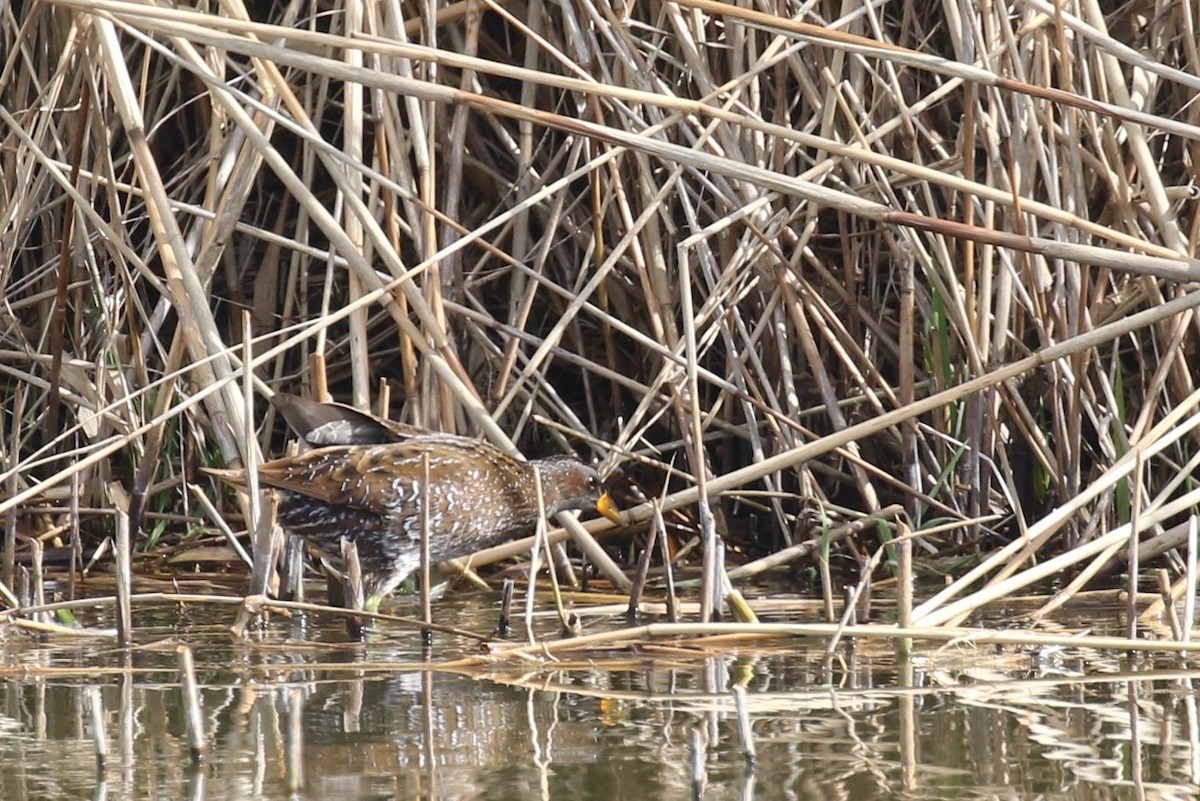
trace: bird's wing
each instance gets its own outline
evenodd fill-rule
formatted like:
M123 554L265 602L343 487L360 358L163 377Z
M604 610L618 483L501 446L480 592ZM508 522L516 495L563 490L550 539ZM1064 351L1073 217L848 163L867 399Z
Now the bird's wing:
M347 405L332 402L321 403L297 396L284 393L277 393L272 398L272 402L283 415L292 429L306 442L314 446L338 446L385 444L430 434L428 430L381 418Z
M479 485L483 472L493 475L511 461L493 447L477 440L449 435L426 435L384 445L339 446L316 449L307 453L266 463L259 468L260 479L266 485L308 496L327 503L352 507L376 514L402 515L406 508L412 509L426 482L426 454L428 458L428 482L434 485L452 481Z

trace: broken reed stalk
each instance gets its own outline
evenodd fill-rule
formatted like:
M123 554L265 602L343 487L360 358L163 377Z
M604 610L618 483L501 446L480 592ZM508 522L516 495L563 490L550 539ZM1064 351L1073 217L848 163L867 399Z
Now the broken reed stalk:
M823 535L818 545L817 560L820 579L820 588L823 607L823 619L830 624L837 619L835 610L833 578L830 568L830 554L829 541L825 534L828 530L826 520L823 515L822 522Z
M356 613L361 613L365 608L365 597L362 571L357 540L342 537L339 541L343 575L343 594L346 608ZM355 614L345 618L347 633L352 637L357 639L363 636L364 623L361 615Z
M257 526L250 536L256 548L266 548L268 555L262 558L255 557L250 576L248 598L265 597L269 591L276 561L283 548L283 531L275 522L278 498L276 493L257 494L262 500L256 502L253 495L248 503L252 507L257 503L261 510L257 519ZM253 619L254 612L252 605L245 603L231 629L235 637L242 637Z
M107 772L109 751L104 709L101 688L95 685L89 685L86 692L90 720L92 732L93 744L97 773L102 775Z
M896 528L896 538L892 541L895 549L896 567L896 598L897 606L896 615L897 625L902 628L909 628L912 624L912 616L914 585L912 532L904 521L900 521ZM905 655L911 651L911 642L902 640L897 644Z
M198 767L206 760L206 742L201 704L192 651L187 645L180 645L177 649L182 697L191 764Z
M746 688L739 684L735 684L730 688L734 699L738 734L741 751L744 759L751 768L755 767L757 763L757 755L748 708Z
M701 601L701 620L706 623L721 613L718 599L721 595L719 571L723 570L718 551L720 545L707 489L708 466L703 441L703 427L701 423L698 392L696 322L690 290L679 293L680 309L682 319L684 352L687 362L682 386L675 388L679 399L677 412L688 448L687 455L696 479L697 502L696 507L702 548ZM689 254L680 248L678 265L681 284L689 289L692 285ZM659 302L670 303L669 299L664 296Z
M31 606L31 598L30 577L28 568L22 565L17 572L17 579L15 589L15 596L18 600L17 608Z
M1182 578L1185 588L1184 616L1182 626L1182 638L1186 641L1192 641L1196 615L1196 582L1200 577L1197 572L1198 552L1200 548L1200 535L1198 531L1200 524L1193 514L1188 521L1188 541L1185 572Z
M420 562L419 566L420 576L420 600L423 620L427 625L432 623L432 597L430 545L431 530L429 494L431 485L430 478L430 457L428 452L422 452L422 484L420 490L423 499L421 507L420 524ZM432 630L427 628L422 631L422 640L425 645L432 645Z
M653 555L658 541L659 527L656 521L648 530L640 559L639 559L630 592L627 616L631 621L640 618L639 609Z
M560 561L557 556L566 557L565 549L551 544L545 534L548 523L545 518L544 500L540 477L535 466L537 478L536 494L539 511L537 524L542 527L542 535L539 539L544 552L555 610L560 622L560 630L564 636L572 636L578 632L578 621L564 606L559 577ZM530 584L536 584L536 575L531 573ZM567 560L565 568L573 574L572 566Z
M75 473L71 475L70 488L70 507L68 512L70 530L68 542L69 555L68 560L68 572L67 595L68 600L73 600L76 596L76 588L77 572L82 566L82 542L80 536L80 522L79 517L81 488L79 474Z
M707 773L706 769L707 753L707 740L705 725L702 721L698 721L689 728L688 743L688 762L693 798L702 798L707 784Z
M536 584L540 563L540 557L544 549L543 543L546 537L546 526L544 510L544 500L542 495L540 471L535 464L533 469L535 489L539 512L530 550L527 577L525 610L524 617L527 639L530 646L536 642L536 637L533 622L536 594Z
M1175 606L1169 574L1166 570L1161 568L1156 570L1154 574L1163 605L1165 617L1173 638L1177 641L1183 641L1184 635L1183 629Z
M120 646L127 648L132 644L132 592L131 588L132 572L131 533L129 529L129 520L124 508L124 500L119 489L113 484L111 497L117 507L114 555L116 571L116 619L117 641Z
M271 499L264 505L258 473L262 455L253 447L255 426L253 382L253 371L244 370L242 376L241 412L238 418L243 423L242 436L245 443L240 458L246 477L246 493L238 496L245 499L243 504L252 544L253 564L248 591L249 595L266 594L270 590L281 550L276 533L275 508L275 494L271 493ZM251 319L248 312L242 314L244 364L253 362L253 345ZM235 624L235 631L241 631L244 621Z
M304 785L304 742L303 713L305 696L302 688L294 687L288 690L286 754L286 788L291 792L299 791Z
M34 606L39 606L45 604L45 585L43 571L43 561L44 549L42 543L34 539L31 543L30 590L30 603Z
M280 599L303 602L306 598L304 577L305 571L305 549L303 539L296 537L284 536L284 548L279 567L280 583Z
M1138 556L1139 547L1140 521L1142 505L1142 484L1144 461L1142 455L1138 452L1133 470L1134 490L1132 497L1131 520L1128 543L1128 593L1126 613L1127 617L1127 636L1132 639L1137 637L1139 618L1137 607L1138 587L1140 562Z
M255 446L253 373L249 370L243 370L240 413L235 419L242 423L241 433L244 444L237 458L246 473L246 490L238 493L251 538L252 564L247 596L266 595L271 589L276 573L276 567L282 552L282 536L276 524L276 511L277 497L275 493L263 494L260 490L258 470L262 457ZM242 351L245 365L253 362L253 345L251 319L248 313L242 313L243 339ZM248 605L243 607L231 629L236 637L243 636L251 621Z
M351 394L353 406L360 409L371 409L369 393L375 378L371 374L367 335L368 315L366 308L358 308L348 318L348 363L351 375ZM344 107L342 142L343 152L352 163L364 162L364 130L371 122L364 113L365 86L354 82L344 83L342 100ZM339 17L342 24L342 31L347 38L358 37L370 31L364 29L364 11L362 2L352 0L346 4L344 14ZM341 218L346 237L356 253L364 253L366 246L365 226L361 217L354 213L347 213ZM367 184L361 171L349 170L344 177L340 191L355 200L362 199L367 189ZM358 48L347 48L340 54L347 67L361 69L364 65L364 52ZM351 302L362 295L366 288L358 275L351 271L346 282L346 290Z
M507 639L511 633L511 621L512 605L515 588L515 581L510 578L505 578L502 583L500 608L496 632L496 637L500 639Z
M16 579L17 507L13 504L4 513L4 540L2 584L7 588L13 587ZM13 415L10 421L8 451L10 463L15 463L20 460L21 448L21 423L24 417L26 391L24 384L18 384L13 393ZM11 497L17 494L19 473L15 470L9 470L5 483L6 494ZM8 590L9 597L13 594Z
M665 584L666 620L672 623L678 622L678 606L673 571L672 561L665 524L658 500L653 500L653 514L651 525L659 545L661 561L663 566Z

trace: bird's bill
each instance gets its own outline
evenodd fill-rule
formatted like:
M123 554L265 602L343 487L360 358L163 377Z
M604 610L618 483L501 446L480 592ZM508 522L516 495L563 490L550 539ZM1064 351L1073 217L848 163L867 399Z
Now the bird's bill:
M597 501L596 506L597 511L606 518L615 524L620 524L620 512L609 493L604 493L601 498Z

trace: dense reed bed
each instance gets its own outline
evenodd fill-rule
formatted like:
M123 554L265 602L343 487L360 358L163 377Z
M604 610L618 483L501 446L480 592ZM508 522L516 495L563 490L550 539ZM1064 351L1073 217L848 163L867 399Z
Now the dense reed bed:
M729 4L707 0L633 3L288 3L189 7L122 0L53 0L0 7L0 381L4 586L14 588L17 554L79 537L86 550L117 529L113 509L129 514L136 553L208 541L223 517L208 503L221 494L197 466L256 462L283 449L284 434L262 397L266 389L335 396L421 425L479 435L531 455L573 450L620 471L630 532L645 528L659 497L672 552L701 540L680 565L705 563L712 588L773 567L828 599L826 616L841 615L841 587L869 576L910 628L948 624L1051 576L1062 590L1039 615L1098 578L1163 567L1163 586L1195 571L1199 400L1196 368L1200 219L1200 42L1194 5L1014 2ZM945 590L906 601L910 552L918 573L932 564L950 576ZM627 557L645 542L639 536L606 540Z

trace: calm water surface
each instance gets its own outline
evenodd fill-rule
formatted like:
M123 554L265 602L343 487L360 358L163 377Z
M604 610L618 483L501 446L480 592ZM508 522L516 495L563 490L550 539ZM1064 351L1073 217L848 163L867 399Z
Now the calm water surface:
M503 663L485 670L424 670L417 635L385 628L364 642L350 641L337 621L310 620L305 630L278 618L243 642L229 638L230 614L209 609L162 607L140 615L136 647L128 653L101 641L43 638L0 628L0 800L55 801L62 799L522 799L923 799L1184 799L1197 797L1200 755L1195 672L1171 663L1129 665L1113 654L924 647L906 665L876 644L845 651L831 671L820 670L821 642L711 656L689 647L627 652L567 665ZM192 769L181 706L176 647L182 642L194 648L206 731L207 761ZM438 604L436 618L486 632L491 596ZM106 772L96 771L86 688L101 686L110 756ZM742 754L730 686L745 686L758 764L752 769ZM432 661L473 653L474 644L439 634ZM588 622L589 631L622 622Z

